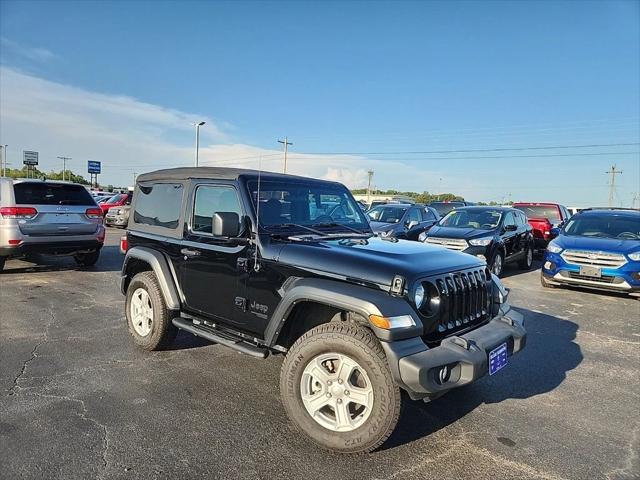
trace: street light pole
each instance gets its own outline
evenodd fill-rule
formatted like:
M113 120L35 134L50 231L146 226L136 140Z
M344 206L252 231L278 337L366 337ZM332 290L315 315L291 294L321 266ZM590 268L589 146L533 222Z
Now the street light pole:
M195 167L199 167L199 132L200 126L205 125L206 121L201 121L193 124L196 128L196 136L195 157Z

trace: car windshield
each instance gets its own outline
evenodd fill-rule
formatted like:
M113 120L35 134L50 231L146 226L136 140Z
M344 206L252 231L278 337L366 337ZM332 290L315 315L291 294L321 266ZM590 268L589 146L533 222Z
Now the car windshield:
M495 229L499 224L502 214L500 211L491 209L483 210L481 209L467 210L461 209L463 210L455 210L451 212L444 218L440 221L439 225L444 227L463 228L486 229Z
M71 184L67 184L31 182L25 182L23 183L16 183L14 186L15 200L17 204L50 205L96 205L89 192L83 186Z
M459 208L464 206L464 204L460 202L435 202L428 205L433 208L438 212L440 216L444 216L455 208Z
M524 212L528 218L544 218L548 219L552 223L557 223L561 222L559 210L556 206L550 205L546 206L540 205L519 205L514 207Z
M330 183L314 182L300 182L269 180L261 180L260 187L259 204L258 200L258 186L257 181L248 181L248 187L251 194L254 209L259 211L259 224L271 231L277 227L282 227L292 230L301 230L309 234L309 228L313 226L313 231L325 233L350 232L348 233L371 232L369 224L364 214L347 189L340 185Z
M568 235L589 237L612 238L623 240L640 240L640 214L634 218L630 216L624 215L607 214L597 215L590 214L581 216L573 217L568 223L563 232Z
M367 212L368 218L372 221L387 223L398 223L402 218L408 207L393 206L385 205L383 206L379 206L372 209Z

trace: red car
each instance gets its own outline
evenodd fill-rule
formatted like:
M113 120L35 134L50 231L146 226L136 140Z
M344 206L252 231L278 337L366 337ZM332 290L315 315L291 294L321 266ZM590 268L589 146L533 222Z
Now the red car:
M522 203L514 203L513 207L524 212L528 219L528 223L532 226L534 238L534 248L537 250L544 250L549 242L552 238L551 229L562 225L572 216L566 207L562 205L554 203Z
M131 193L124 193L120 194L115 195L105 202L98 204L102 210L103 216L104 217L110 208L120 206L127 205L131 203L131 199L132 195Z

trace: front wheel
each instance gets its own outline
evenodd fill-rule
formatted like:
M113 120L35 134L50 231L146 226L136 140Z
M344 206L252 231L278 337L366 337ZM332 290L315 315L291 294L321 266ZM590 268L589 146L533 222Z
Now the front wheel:
M283 363L280 380L281 396L287 414L297 427L320 446L341 453L371 452L383 444L395 428L399 417L401 404L400 390L395 384L380 343L370 331L360 326L344 323L327 323L316 327L303 335L291 348Z
M504 266L504 258L503 254L499 251L497 251L494 256L492 261L490 267L491 272L499 278L502 274Z

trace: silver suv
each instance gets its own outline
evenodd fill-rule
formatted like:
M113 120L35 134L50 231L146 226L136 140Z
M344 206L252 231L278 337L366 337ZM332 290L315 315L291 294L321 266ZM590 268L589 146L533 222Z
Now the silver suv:
M31 179L14 180L2 177L0 181L0 271L2 271L7 258L20 257L38 253L65 255L73 255L78 265L85 266L93 265L97 262L105 237L102 212L86 189L81 185L67 182L47 181Z

